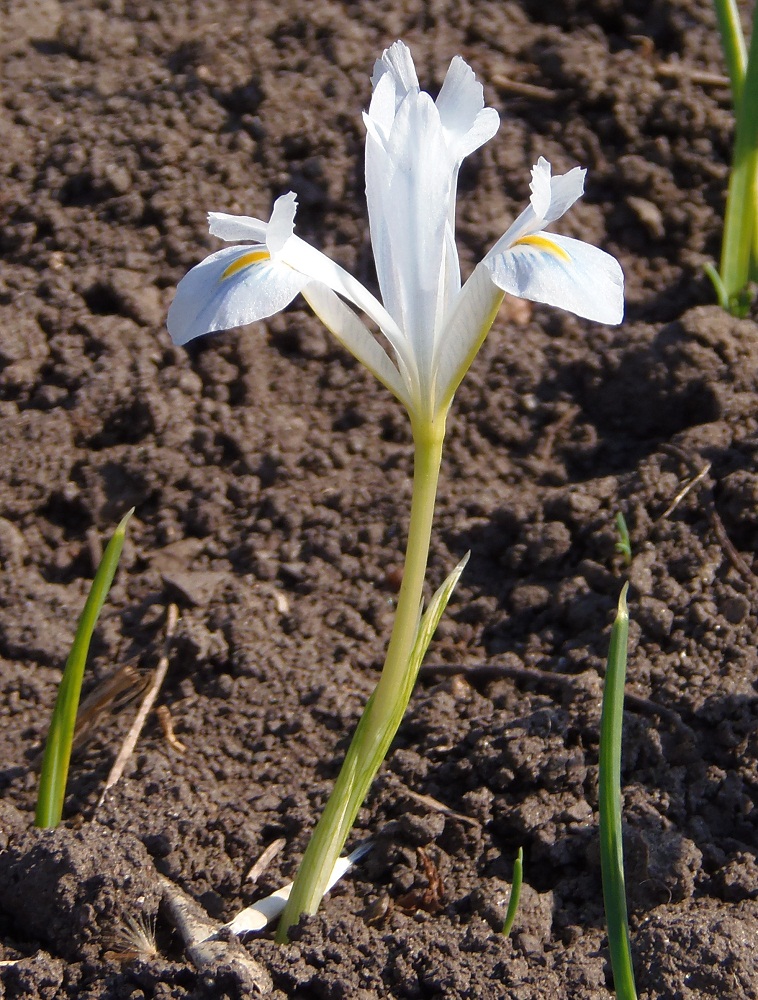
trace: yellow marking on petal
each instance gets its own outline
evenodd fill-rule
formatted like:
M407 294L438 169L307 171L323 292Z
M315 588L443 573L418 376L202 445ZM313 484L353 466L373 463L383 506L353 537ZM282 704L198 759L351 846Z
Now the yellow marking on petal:
M266 250L256 250L245 254L234 260L224 271L221 276L221 281L225 280L247 267L270 259L270 253Z
M548 253L567 263L571 263L571 258L565 249L557 244L546 236L534 234L535 235L527 235L515 241L514 246L523 245L531 246Z

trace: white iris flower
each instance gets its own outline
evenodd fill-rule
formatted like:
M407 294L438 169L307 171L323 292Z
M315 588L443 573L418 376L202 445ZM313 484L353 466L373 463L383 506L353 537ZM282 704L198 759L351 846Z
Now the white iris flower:
M496 110L484 106L483 89L461 56L453 59L436 102L420 89L409 48L396 41L375 64L372 100L367 114L366 187L371 239L382 302L338 265L294 234L296 198L292 192L276 199L269 222L211 212L209 222L211 234L237 244L214 253L190 271L180 282L168 316L168 328L175 343L183 344L203 334L248 324L278 313L300 293L338 340L405 405L416 428L443 420L455 392L494 320L504 292L566 309L586 318L608 324L620 323L623 313L623 274L616 259L585 242L544 232L545 227L559 219L583 193L585 170L578 168L552 178L550 164L542 157L532 171L530 203L462 285L454 232L457 177L462 160L494 136L500 124ZM366 326L356 309L375 323L389 349Z

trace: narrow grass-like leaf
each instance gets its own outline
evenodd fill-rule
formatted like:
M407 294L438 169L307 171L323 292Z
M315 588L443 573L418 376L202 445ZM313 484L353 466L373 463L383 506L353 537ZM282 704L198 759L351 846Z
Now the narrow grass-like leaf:
M51 720L43 758L35 820L35 825L44 828L55 828L61 819L77 712L86 660L93 632L116 571L123 547L127 524L134 511L133 507L120 522L104 553L91 587L64 670Z
M508 936L512 929L517 914L523 881L523 847L520 846L514 865L511 889L507 911L502 930L503 936Z
M737 107L742 97L747 57L745 40L741 25L739 11L736 0L714 0L722 46L731 86L733 107Z
M626 597L629 584L625 584L620 595L617 616L612 629L604 689L601 725L599 765L599 801L601 864L603 890L611 960L616 996L620 1000L637 1000L633 969L626 903L621 816L621 786L620 781L624 692L626 673L629 618Z
M628 528L623 514L619 511L616 516L616 525L620 539L616 543L615 550L622 555L627 566L631 564L632 558L632 554L631 543Z
M470 557L470 552L467 552L448 576L432 597L428 607L421 618L409 665L409 685L412 691L424 657L444 611Z
M754 10L752 32L747 56L737 8L731 0L715 0L726 60L731 80L735 121L735 137L725 216L721 259L719 272L729 310L736 316L746 316L751 304L750 281L758 279L758 5Z

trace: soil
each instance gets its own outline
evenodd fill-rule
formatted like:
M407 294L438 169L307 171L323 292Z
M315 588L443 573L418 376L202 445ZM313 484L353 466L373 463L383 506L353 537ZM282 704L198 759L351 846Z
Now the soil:
M0 960L0 987L9 998L217 998L250 995L234 967L194 968L158 901L164 875L219 921L291 878L381 665L393 614L408 513L412 454L406 417L388 393L335 344L299 300L272 321L174 349L163 324L177 280L218 243L206 234L208 209L266 216L274 197L293 188L299 195L298 232L373 285L361 159L372 62L398 36L411 45L423 84L434 92L456 52L471 63L503 120L499 135L464 166L458 216L463 269L469 269L527 201L530 166L544 154L560 172L578 163L589 168L587 194L560 228L619 257L627 278L627 321L603 329L554 310L508 301L458 395L450 419L429 575L434 588L468 549L472 557L432 646L412 704L349 842L374 837L376 848L281 948L266 934L245 945L271 977L271 999L607 998L612 987L602 909L597 826L598 723L609 628L623 580L631 580L631 637L623 769L628 890L638 986L641 998L758 998L756 586L758 322L732 319L717 308L701 264L718 256L734 119L709 0L565 0L471 0L237 3L232 0L3 0L0 270L0 713ZM61 670L101 547L127 508L136 506L121 567L98 629L86 690L127 665L145 674L159 659L169 603L181 609L162 696L183 752L151 717L122 780L96 805L135 708L103 713L72 768L63 826L52 832L32 828L38 758ZM524 847L526 888L512 936L499 935L516 851ZM157 953L135 955L122 941L127 917L156 925ZM252 863L278 837L287 843L254 887L245 877ZM615 549L617 511L629 523L634 557L628 568ZM407 906L409 892L423 904L429 871L442 880L439 906Z

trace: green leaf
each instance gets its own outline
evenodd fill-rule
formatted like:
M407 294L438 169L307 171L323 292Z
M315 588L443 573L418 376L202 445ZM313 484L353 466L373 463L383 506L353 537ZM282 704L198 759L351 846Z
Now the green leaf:
M628 528L623 514L619 511L616 516L616 525L619 535L619 539L616 543L615 547L616 551L622 555L627 566L631 565L632 555L631 543Z
M520 846L514 865L512 883L508 906L502 930L503 936L508 936L512 929L517 914L523 881L523 848Z
M617 1000L637 1000L632 961L626 902L622 834L620 777L624 694L627 660L628 628L629 622L626 598L628 587L626 583L620 595L617 616L612 629L603 697L600 741L599 782L600 845L602 882L612 968Z
M715 0L723 46L731 80L735 121L735 136L725 215L721 258L719 270L723 291L716 285L720 301L726 300L728 310L737 317L746 316L754 298L751 283L758 275L758 6L754 8L752 32L747 57L737 6L734 0Z
M104 553L91 587L61 679L48 733L43 759L34 825L44 828L55 828L61 820L75 726L86 660L93 632L116 571L123 547L127 524L134 511L133 507L120 522Z
M411 690L415 684L423 659L450 598L470 557L468 551L434 594L427 609L421 617L414 645L410 657L408 671L409 685Z

